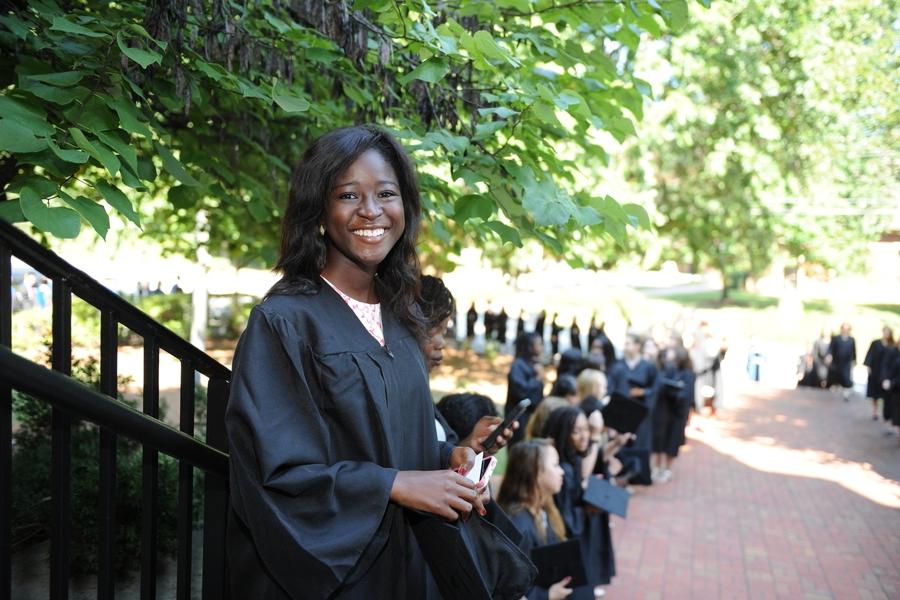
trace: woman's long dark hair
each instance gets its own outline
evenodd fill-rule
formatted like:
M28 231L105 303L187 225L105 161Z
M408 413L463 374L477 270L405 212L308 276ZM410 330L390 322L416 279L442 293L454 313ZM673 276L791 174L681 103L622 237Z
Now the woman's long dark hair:
M405 226L402 236L377 268L376 291L380 299L417 338L424 338L425 324L418 304L420 284L420 268L415 248L421 220L421 204L415 171L403 148L391 135L370 124L336 129L320 137L307 149L292 175L290 192L283 222L280 255L276 268L283 276L269 291L267 296L317 293L321 285L320 273L325 268L326 242L319 229L324 217L330 192L336 179L367 150L376 150L390 164L397 176L404 208Z
M562 461L575 465L580 464L581 455L572 447L571 436L578 416L584 413L578 406L564 406L551 412L540 435L552 439Z

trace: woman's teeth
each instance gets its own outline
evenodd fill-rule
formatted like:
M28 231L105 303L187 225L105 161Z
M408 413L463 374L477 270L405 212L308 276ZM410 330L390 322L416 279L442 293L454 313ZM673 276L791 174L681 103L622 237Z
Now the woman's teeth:
M356 230L352 233L359 236L372 238L373 237L378 237L384 234L386 230L383 227L378 229L364 229Z

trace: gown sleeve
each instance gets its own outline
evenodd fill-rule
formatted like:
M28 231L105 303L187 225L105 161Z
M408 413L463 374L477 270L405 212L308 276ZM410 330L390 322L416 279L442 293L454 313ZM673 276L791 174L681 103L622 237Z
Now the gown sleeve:
M323 400L312 395L301 352L304 337L283 318L258 307L252 312L235 356L232 385L226 415L230 455L231 508L247 530L258 555L273 580L291 597L328 597L347 577L365 553L378 552L386 539L381 526L388 510L390 493L397 471L372 462L334 461L331 435L322 407Z
M573 465L563 460L560 464L564 472L564 481L559 493L554 498L566 527L567 533L570 537L580 537L584 528L584 516L582 503L583 489L581 485L580 465Z
M517 359L512 363L508 378L509 394L508 393L509 400L507 410L514 405L523 399L527 398L531 400L534 405L542 399L543 383L535 375L534 370L522 360Z

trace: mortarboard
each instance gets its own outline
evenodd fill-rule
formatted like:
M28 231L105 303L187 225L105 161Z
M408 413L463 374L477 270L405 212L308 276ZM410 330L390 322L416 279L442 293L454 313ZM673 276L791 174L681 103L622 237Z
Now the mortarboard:
M612 514L618 515L624 518L627 516L627 509L630 498L630 494L624 489L613 485L609 480L600 478L592 475L589 479L588 486L583 495L583 500L589 504Z

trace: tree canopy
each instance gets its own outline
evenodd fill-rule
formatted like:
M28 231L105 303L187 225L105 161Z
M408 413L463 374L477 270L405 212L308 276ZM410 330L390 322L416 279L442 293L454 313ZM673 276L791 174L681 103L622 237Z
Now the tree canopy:
M404 0L264 0L253 2L214 0L127 2L30 0L0 3L0 216L10 221L28 221L39 230L61 238L76 236L85 221L102 237L109 230L111 213L129 221L174 251L192 255L200 244L239 263L273 264L290 169L310 140L333 127L363 122L381 123L402 138L419 167L427 212L425 248L436 262L471 242L516 246L531 238L560 256L576 236L589 233L622 243L628 226L650 226L645 210L596 192L584 166L608 161L603 132L621 141L633 135L651 87L632 73L643 41L683 29L688 18L686 0L517 0L437 2Z

